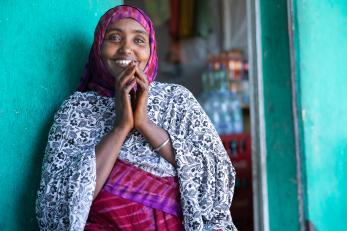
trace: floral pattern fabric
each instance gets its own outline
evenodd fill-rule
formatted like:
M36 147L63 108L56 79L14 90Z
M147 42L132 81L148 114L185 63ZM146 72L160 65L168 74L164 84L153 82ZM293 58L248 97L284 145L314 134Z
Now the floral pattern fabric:
M150 144L139 132L135 131L128 135L119 153L119 158L157 176L178 176L180 188L182 210L184 219L184 226L186 231L212 230L236 230L229 211L234 189L235 172L218 135L206 114L192 94L181 85L153 82L149 88L148 114L151 121L165 130L169 133L176 159L176 168L154 151ZM50 131L42 168L42 176L36 206L37 218L41 230L71 230L76 231L83 230L86 222L92 201L96 178L95 147L101 139L112 127L115 119L114 98L101 96L94 92L74 92L62 105L54 117L54 122Z

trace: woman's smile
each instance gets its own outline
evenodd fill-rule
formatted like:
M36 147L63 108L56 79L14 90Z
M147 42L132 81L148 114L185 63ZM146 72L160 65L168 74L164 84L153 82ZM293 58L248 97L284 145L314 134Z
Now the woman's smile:
M122 68L123 68L127 67L132 61L136 66L138 63L138 61L132 58L117 58L113 60L116 65Z
M133 60L115 60L115 62L114 60L115 64L121 67L125 67L129 65L129 63Z

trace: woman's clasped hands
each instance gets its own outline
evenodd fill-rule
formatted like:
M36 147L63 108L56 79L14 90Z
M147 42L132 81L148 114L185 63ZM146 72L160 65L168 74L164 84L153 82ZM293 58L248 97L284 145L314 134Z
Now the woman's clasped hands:
M140 130L149 122L147 114L147 107L149 83L147 77L143 72L136 64L133 60L128 66L121 71L115 79L115 85L116 117L116 122L115 127L119 127L125 129L129 132L133 129Z

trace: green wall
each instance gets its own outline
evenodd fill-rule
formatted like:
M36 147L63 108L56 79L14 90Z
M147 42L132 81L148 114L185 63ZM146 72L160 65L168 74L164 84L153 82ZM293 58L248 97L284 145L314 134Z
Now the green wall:
M296 31L295 32L295 47L299 52L296 62L297 71L301 90L300 95L303 137L304 155L305 162L303 168L306 173L306 218L310 220L319 231L331 230L338 231L346 230L347 192L347 115L347 61L347 2L343 0L293 0L294 6Z
M0 9L0 90L0 148L1 158L0 181L0 230L4 231L27 230L37 230L34 212L34 203L40 176L42 158L47 139L48 130L51 125L53 114L62 101L66 97L75 89L87 58L95 26L100 16L108 9L121 3L121 0L88 0L70 1L66 0L54 1L49 0L33 1L19 0L15 1L2 1Z
M269 221L270 230L279 231L295 231L300 229L299 224L296 171L296 166L292 101L291 74L291 68L289 46L288 21L287 10L287 1L283 0L264 0L260 1L260 19L262 56L264 112L265 125L266 167L268 190L268 199Z

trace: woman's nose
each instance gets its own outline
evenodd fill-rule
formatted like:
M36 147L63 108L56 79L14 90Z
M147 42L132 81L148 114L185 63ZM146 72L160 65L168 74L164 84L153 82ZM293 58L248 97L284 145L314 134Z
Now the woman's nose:
M122 44L121 45L119 50L122 52L126 53L130 53L134 50L133 49L131 45L130 41L126 40L123 40Z

